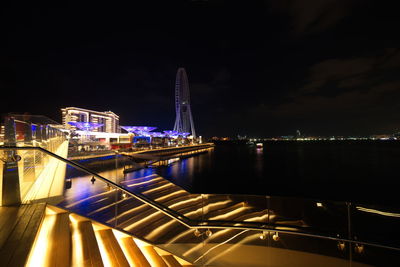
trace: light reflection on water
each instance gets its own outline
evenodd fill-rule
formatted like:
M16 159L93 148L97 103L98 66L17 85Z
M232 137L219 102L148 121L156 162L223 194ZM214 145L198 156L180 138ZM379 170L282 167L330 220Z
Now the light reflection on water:
M242 145L218 145L210 152L177 162L169 166L157 168L157 173L193 192L200 193L255 194L264 195L283 195L316 198L328 198L344 200L357 200L389 202L393 199L398 199L396 189L400 183L397 178L400 171L400 142L280 142L265 142L263 148L258 149L254 146Z
M126 174L125 179L142 177L156 173L189 191L196 193L258 194L263 195L287 195L303 197L355 200L362 198L375 200L393 199L397 194L395 190L398 183L397 175L400 171L400 143L376 143L322 142L308 143L286 142L284 143L264 143L263 149L258 149L254 146L240 145L220 145L204 154L197 155L178 161L166 166L151 167ZM114 181L116 175L119 182L125 178L120 167L117 174L115 170L100 172L106 178Z

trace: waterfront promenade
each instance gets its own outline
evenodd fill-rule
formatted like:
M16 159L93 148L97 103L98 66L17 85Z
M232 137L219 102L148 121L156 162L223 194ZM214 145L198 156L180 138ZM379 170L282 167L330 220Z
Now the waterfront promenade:
M158 147L154 148L150 147L146 148L135 148L132 150L127 150L127 149L120 151L109 150L103 151L87 151L83 153L68 155L68 160L76 160L93 159L102 157L113 156L117 154L128 156L132 156L140 154L159 154L161 153L166 154L170 153L173 154L180 151L185 150L185 151L190 150L196 150L200 148L207 148L215 146L213 143L206 143L204 144L194 144L182 146L174 147L161 147L163 148Z

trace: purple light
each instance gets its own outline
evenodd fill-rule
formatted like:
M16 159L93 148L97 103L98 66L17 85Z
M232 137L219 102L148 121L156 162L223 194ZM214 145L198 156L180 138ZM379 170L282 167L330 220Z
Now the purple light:
M159 132L152 132L149 134L153 137L165 137L166 134Z
M169 130L170 131L163 131L166 135L171 136L177 136L178 134L178 132L177 131L173 131Z
M129 132L149 132L154 130L158 128L157 127L141 126L121 126L121 128Z
M78 128L82 130L89 131L100 127L104 125L104 124L97 123L85 122L69 122L67 123Z

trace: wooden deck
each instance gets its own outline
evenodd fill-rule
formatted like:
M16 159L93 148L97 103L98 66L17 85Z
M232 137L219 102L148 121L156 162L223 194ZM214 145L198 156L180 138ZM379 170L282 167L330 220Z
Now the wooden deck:
M0 266L24 266L30 251L43 218L45 214L46 203L37 203L39 204L23 205L16 207L0 207Z

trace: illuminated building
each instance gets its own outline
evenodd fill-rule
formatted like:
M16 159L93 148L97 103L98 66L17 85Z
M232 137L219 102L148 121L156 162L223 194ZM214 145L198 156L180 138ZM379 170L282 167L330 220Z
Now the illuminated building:
M99 132L116 133L120 132L119 121L119 116L111 111L107 111L103 112L73 107L67 107L61 109L62 113L62 122L65 128L71 130L75 130L78 128L75 126L70 124L69 122L73 122L92 123L102 124L102 126L92 130L95 132Z

